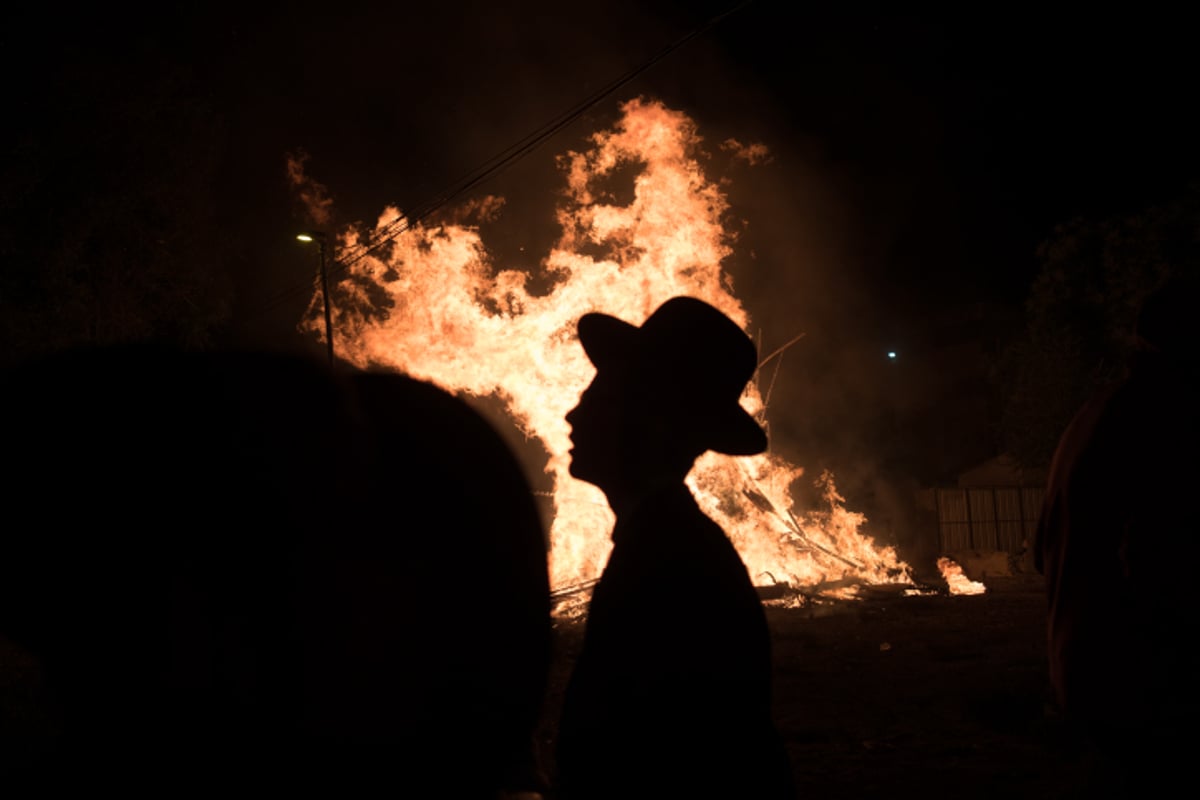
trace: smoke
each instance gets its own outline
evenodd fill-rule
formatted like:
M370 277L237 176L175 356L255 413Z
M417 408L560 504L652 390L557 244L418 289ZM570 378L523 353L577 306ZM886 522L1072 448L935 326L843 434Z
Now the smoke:
M332 222L333 200L327 188L306 173L306 166L311 156L302 150L296 150L286 156L286 174L295 197L309 223L318 228L326 228Z
M721 149L731 153L751 165L757 165L771 162L772 156L767 146L760 142L753 143L744 145L736 139L731 137L725 140L721 145Z

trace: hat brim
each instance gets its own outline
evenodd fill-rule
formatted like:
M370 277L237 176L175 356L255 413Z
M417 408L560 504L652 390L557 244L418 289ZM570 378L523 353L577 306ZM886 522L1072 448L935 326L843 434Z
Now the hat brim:
M768 442L766 434L757 421L739 405L715 429L709 449L728 455L741 456L757 455L767 450Z

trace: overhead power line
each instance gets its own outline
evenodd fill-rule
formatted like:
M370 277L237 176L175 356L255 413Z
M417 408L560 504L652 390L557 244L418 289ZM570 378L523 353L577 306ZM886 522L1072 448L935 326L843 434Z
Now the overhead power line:
M554 117L524 137L510 145L469 172L434 197L416 206L373 233L368 241L347 250L328 267L328 278L337 278L374 251L390 242L454 200L499 174L552 138L588 110L691 41L754 1L746 0L711 18L701 25L663 48L644 62L610 81L582 100ZM294 294L312 289L311 281L290 287L273 296L259 309L264 312L277 307Z

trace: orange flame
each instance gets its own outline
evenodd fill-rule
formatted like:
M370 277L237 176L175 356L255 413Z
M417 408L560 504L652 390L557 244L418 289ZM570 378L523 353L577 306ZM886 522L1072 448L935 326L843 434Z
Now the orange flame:
M971 595L982 594L986 592L986 587L983 583L971 580L963 571L960 565L948 557L942 556L937 561L937 566L948 585L949 593L954 594L962 594Z
M722 266L736 240L722 225L729 206L724 192L701 168L702 141L691 118L658 102L635 99L624 104L616 126L591 135L587 148L560 157L567 188L556 214L563 234L541 264L553 287L545 294L530 294L526 272L493 267L475 221L495 211L499 200L489 197L459 210L458 220L434 225L414 224L395 237L387 251L352 260L339 288L335 327L342 358L357 366L384 365L430 381L458 394L499 397L522 432L541 441L549 455L545 468L553 483L550 564L553 587L563 590L597 578L608 556L613 517L600 490L568 475L569 428L564 418L595 373L575 335L575 323L585 313L599 310L638 325L662 302L678 294L697 296L718 307L746 330L749 320ZM784 582L797 587L856 578L866 583L909 582L909 569L889 547L879 547L858 532L864 516L846 510L829 474L820 477L828 507L801 512L794 509L788 489L803 471L770 453L740 459L709 453L700 458L687 480L703 509L727 531L757 582ZM620 169L634 171L632 199L623 204L611 202L602 185ZM742 398L743 406L762 420L766 411L758 387L751 384ZM370 239L352 230L340 236L342 251L362 252ZM376 230L394 230L400 211L386 209ZM321 336L321 325L310 316L307 328Z

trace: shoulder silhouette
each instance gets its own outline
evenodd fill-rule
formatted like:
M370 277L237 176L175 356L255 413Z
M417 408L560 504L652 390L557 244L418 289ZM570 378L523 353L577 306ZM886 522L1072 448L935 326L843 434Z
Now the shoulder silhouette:
M221 787L236 776L240 786L265 790L310 789L325 784L413 793L435 787L458 797L493 797L499 789L535 789L540 781L532 742L548 668L549 607L545 531L524 472L498 432L470 406L437 387L396 374L337 372L305 358L259 353L185 353L135 346L67 353L8 369L0 386L7 425L5 504L13 521L0 536L0 634L37 665L41 688L26 725L7 725L20 740L5 752L7 774L30 781L168 791Z
M1191 643L1197 631L1190 588L1167 565L1190 562L1197 553L1198 529L1191 498L1200 475L1194 457L1200 442L1197 420L1197 334L1194 320L1200 297L1194 277L1174 278L1147 298L1137 322L1138 346L1125 377L1089 399L1060 438L1052 463L1037 533L1037 554L1048 592L1049 671L1055 698L1071 728L1081 734L1103 770L1097 779L1106 789L1150 786L1168 787L1186 771L1191 728L1200 709L1200 696L1194 678L1200 662Z

